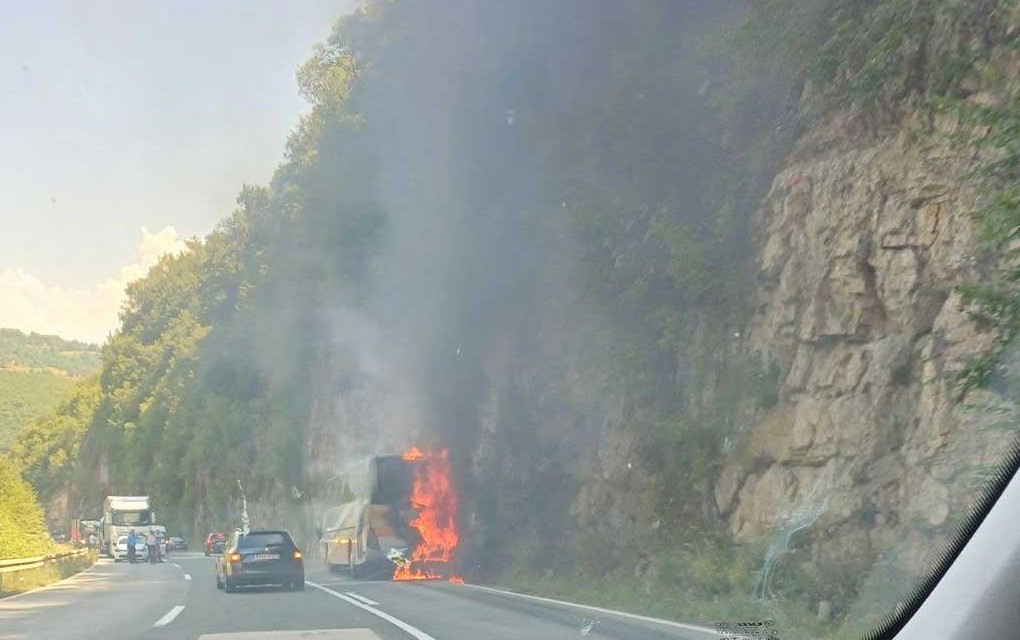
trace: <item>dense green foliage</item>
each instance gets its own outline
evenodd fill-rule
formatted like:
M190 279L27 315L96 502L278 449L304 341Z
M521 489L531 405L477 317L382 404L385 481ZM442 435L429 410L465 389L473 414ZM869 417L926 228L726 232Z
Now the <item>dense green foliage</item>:
M100 362L99 348L95 345L72 340L64 340L56 336L43 335L35 333L25 334L19 330L0 328L0 369L53 369L59 372L65 372L72 377L83 377L93 373L98 369Z
M714 510L713 488L728 437L776 402L777 366L737 355L733 343L751 311L754 217L761 197L804 126L839 112L865 136L876 134L916 106L932 111L968 96L967 83L978 70L990 87L1002 84L995 66L1009 3L959 0L760 0L713 37L698 41L701 28L720 19L719 9L637 0L550 9L542 2L461 6L445 12L421 2L374 2L341 23L296 75L311 108L287 142L285 158L267 187L244 186L235 212L211 234L130 286L121 328L103 348L99 380L86 383L56 413L35 422L10 458L44 499L69 489L82 510L92 513L106 493L148 493L172 528L201 531L234 524L240 478L252 503L272 504L277 518L298 517L319 480L305 472L319 453L308 439L309 426L347 418L329 412L338 396L357 405L360 391L387 374L410 386L427 442L450 448L465 490L465 564L484 574L507 570L578 572L588 580L630 576L656 558L645 588L717 598L746 593L760 549L734 549ZM987 178L1001 193L982 216L999 251L1020 228L1016 95L980 112L993 159ZM390 425L372 423L364 411L359 433L336 431L337 449L364 453ZM1015 276L1003 288L975 290L989 315L1016 315ZM779 588L799 598L830 576L781 575ZM606 454L600 447L614 437L626 444ZM856 587L849 579L837 586L848 599Z
M928 2L912 0L808 0L762 0L752 3L745 18L737 27L727 30L716 47L735 62L726 82L731 98L755 98L764 100L755 114L768 116L771 107L795 105L799 117L816 118L835 111L864 117L872 125L891 122L911 107L967 93L968 78L980 71L996 47L1012 37L1008 32L1016 18L1016 5L1008 0L939 0ZM733 124L764 123L739 116Z
M983 160L980 175L975 177L983 185L984 204L973 212L979 238L978 252L984 277L961 288L963 300L976 317L997 328L1000 337L999 345L994 353L974 361L960 374L964 386L982 386L1000 378L1004 354L1020 332L1020 254L1016 242L1020 234L1020 191L1017 187L1020 171L1020 83L1010 67L1011 61L1020 51L1020 43L1010 31L1020 18L1020 8L1013 3L999 2L996 27L985 40L986 55L968 80L969 95L980 99L958 96L944 102L943 108L955 114L965 126L956 139Z
M0 369L0 452L5 451L18 436L19 431L34 419L56 408L75 383L73 379L46 371L13 371Z
M78 457L80 446L87 430L94 420L100 393L97 381L94 377L77 384L55 409L37 418L23 427L4 457L31 485L44 504L55 497L66 495Z
M322 49L299 74L302 92L314 105L288 143L287 160L279 169L271 188L246 187L238 197L239 209L203 242L193 242L182 256L164 258L145 278L129 286L122 327L104 347L99 399L82 452L86 467L78 469L76 483L86 509L95 509L106 492L148 493L172 528L187 531L231 526L236 515L236 479L243 480L251 500L259 501L303 485L304 428L308 420L310 377L318 329L315 312L333 281L355 284L365 271L363 253L370 248L377 216L360 192L368 181L356 179L362 167L351 162L368 154L357 146L355 123L341 108L353 74L348 59ZM89 469L109 469L109 484L100 486ZM331 178L347 175L351 182ZM346 145L343 156L334 151Z
M30 557L44 553L51 549L52 543L46 531L42 509L36 501L35 495L29 484L24 481L10 463L0 457L0 559Z

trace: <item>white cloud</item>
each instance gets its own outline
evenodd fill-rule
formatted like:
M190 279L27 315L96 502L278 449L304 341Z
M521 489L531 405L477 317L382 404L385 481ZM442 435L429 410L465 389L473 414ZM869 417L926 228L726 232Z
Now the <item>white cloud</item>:
M142 226L136 261L121 267L116 275L90 287L66 287L46 284L21 267L0 271L0 327L13 328L100 343L119 325L119 312L124 301L126 285L146 274L162 255L186 251L186 245L172 226L168 226L155 234Z

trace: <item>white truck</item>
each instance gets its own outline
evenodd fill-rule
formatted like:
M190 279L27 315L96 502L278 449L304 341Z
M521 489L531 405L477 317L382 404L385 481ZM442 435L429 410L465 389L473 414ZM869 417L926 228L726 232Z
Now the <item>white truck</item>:
M107 496L104 501L101 531L101 542L102 548L110 557L114 557L114 549L119 538L128 535L133 528L136 534L143 535L148 539L154 533L164 544L166 539L166 531L165 526L156 524L155 513L151 510L149 496Z

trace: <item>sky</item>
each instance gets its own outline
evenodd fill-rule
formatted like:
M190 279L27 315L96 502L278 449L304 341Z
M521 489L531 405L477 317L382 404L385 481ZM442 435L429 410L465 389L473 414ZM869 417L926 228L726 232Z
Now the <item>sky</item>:
M142 275L161 253L181 250L184 238L203 236L234 209L236 195L244 183L265 184L282 157L286 137L307 107L297 90L293 72L310 54L312 46L328 37L334 20L357 7L357 0L86 1L62 2L40 0L6 6L0 24L0 326L100 342L115 328L125 283Z

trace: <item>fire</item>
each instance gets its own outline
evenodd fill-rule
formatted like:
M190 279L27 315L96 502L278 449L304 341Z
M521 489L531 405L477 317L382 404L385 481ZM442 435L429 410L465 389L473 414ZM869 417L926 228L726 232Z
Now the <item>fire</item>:
M452 482L452 473L446 450L435 453L424 453L415 447L403 455L403 459L416 462L410 502L418 515L409 523L420 534L420 541L410 555L410 562L396 568L393 578L397 580L409 580L442 578L440 565L450 562L454 549L458 546L459 538L456 527L457 495ZM459 577L453 576L449 580L463 582Z
M416 447L412 447L410 450L403 454L402 459L406 461L417 461L422 459L426 456ZM444 458L446 454L444 450L441 454Z

